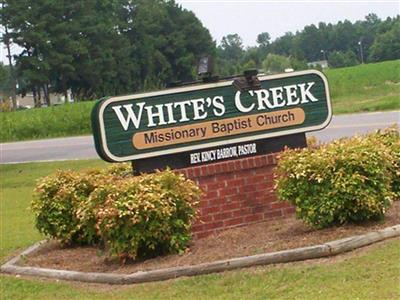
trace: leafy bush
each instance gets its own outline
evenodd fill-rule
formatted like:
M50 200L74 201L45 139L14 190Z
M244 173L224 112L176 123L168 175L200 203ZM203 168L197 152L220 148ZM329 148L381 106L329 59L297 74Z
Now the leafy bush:
M392 186L392 190L395 194L396 200L400 200L400 134L399 129L396 125L391 127L384 130L380 130L373 134L369 135L372 143L381 143L387 147L390 152L391 158L391 168Z
M82 223L79 217L79 214L89 196L99 185L104 184L109 181L117 180L121 178L132 174L131 169L129 164L116 164L102 171L96 170L90 170L85 173L80 173L69 171L57 171L56 174L42 178L38 183L35 190L36 196L32 202L32 207L35 217L37 229L42 233L58 240L63 244L92 244L98 242L99 238L94 226L93 222Z
M391 191L392 175L394 168L391 148L386 146L382 141L385 136L376 134L366 137L356 137L349 139L342 139L329 144L304 149L288 150L281 155L277 169L277 191L281 200L286 200L295 205L297 215L307 223L317 228L322 228L334 224L380 218L384 215L386 209L390 206L393 195ZM389 140L389 133L385 138Z
M152 174L137 176L132 176L129 164L120 164L103 171L92 171L80 174L75 172L58 171L55 175L43 178L38 184L36 190L38 196L34 199L32 206L36 219L36 226L42 233L58 240L64 244L91 244L100 242L107 247L110 256L117 256L122 259L152 256L160 254L184 251L191 236L190 227L196 213L194 206L200 196L200 189L191 181L169 170Z
M46 177L40 180L35 190L37 194L32 203L32 209L34 213L37 229L42 233L58 240L64 244L81 243L91 243L96 239L95 236L87 235L87 231L81 224L77 216L77 211L90 194L97 186L98 178L101 173L92 173L82 176L75 172L67 171L58 171L55 175Z
M11 112L12 110L12 105L11 101L7 100L3 101L0 99L0 112Z
M87 209L81 213L83 220L91 220L95 217L96 228L109 250L110 256L118 256L123 259L127 258L146 257L167 253L176 253L184 250L191 237L190 229L191 223L196 214L194 207L200 195L200 190L194 183L168 170L163 172L133 177L100 187L93 192L85 205Z
M131 164L127 163L119 163L117 164L113 164L109 167L102 171L106 175L108 175L122 177L130 177L133 175L132 168Z

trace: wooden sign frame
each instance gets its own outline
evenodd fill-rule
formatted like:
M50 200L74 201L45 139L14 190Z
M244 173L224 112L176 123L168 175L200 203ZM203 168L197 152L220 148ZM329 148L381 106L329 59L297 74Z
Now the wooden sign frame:
M92 126L96 149L100 157L107 161L112 162L134 161L196 151L203 149L222 147L226 145L265 140L265 139L323 129L329 124L332 116L328 82L323 73L315 70L295 72L259 77L264 93L274 94L272 98L274 102L261 101L263 96L262 91L251 91L247 95L241 94L245 100L236 101L237 90L232 86L232 80L174 88L153 92L107 98L101 100L97 102L92 112ZM181 124L174 119L174 123L168 124L164 119L161 126L153 124L158 118L147 120L151 128L140 128L136 131L128 121L124 129L122 121L129 120L126 108L132 107L140 102L142 110L149 103L152 109L149 116L154 116L154 109L158 104L167 106L165 99L168 98L169 103L174 103L174 97L189 95L187 99L203 99L205 104L214 95L218 95L220 89L232 97L224 97L223 105L231 105L225 109L226 114L219 117L205 118L198 121L191 120ZM243 128L235 128L234 132L205 135L201 139L190 137L182 143L160 142L153 136L166 138L168 132L182 128L199 128L204 127L209 134L212 122L217 122L222 129L224 124L232 124L237 119L239 123L248 120L253 126L250 131ZM262 125L256 126L255 120L260 120L277 115L283 117L294 115L293 124L289 123L279 127L270 126L264 130ZM274 104L280 105L285 102L290 105L270 109L266 106ZM142 142L145 138L157 146L153 148ZM248 109L258 105L266 109ZM120 124L116 121L118 110L120 114L119 118ZM163 98L164 104L156 101ZM238 110L239 101L242 111ZM155 130L158 135L151 135ZM312 95L318 94L318 99ZM124 135L121 139L115 138ZM303 98L299 97L300 91ZM313 111L313 106L318 107ZM274 87L275 81L278 85ZM184 119L181 114L179 118Z

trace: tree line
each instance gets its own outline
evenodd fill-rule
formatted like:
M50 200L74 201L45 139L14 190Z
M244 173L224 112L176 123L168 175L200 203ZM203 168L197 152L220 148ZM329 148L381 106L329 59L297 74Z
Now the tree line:
M369 14L361 21L351 22L347 20L333 24L321 22L317 26L312 24L295 33L288 32L272 42L268 32L260 33L257 37L257 46L244 48L241 37L237 34L230 34L223 38L217 49L219 72L225 75L242 72L245 68L255 68L262 69L267 72L282 72L285 68L302 69L307 68L307 62L327 60L330 67L342 67L355 65L361 63L376 62L386 60L400 59L400 16L380 20L376 14Z
M192 12L184 9L173 1L155 0L91 0L79 1L57 0L7 0L2 2L0 14L0 23L3 29L2 41L7 47L16 43L22 50L14 56L15 66L0 65L0 90L10 93L18 82L18 94L33 93L36 107L43 103L50 105L49 93L59 93L67 96L67 91L71 91L76 100L98 99L107 95L117 95L165 87L168 82L193 80L197 78L196 69L198 60L205 55L213 55L216 67L215 73L221 76L228 76L241 73L247 69L257 68L269 72L279 72L286 68L301 69L308 68L307 62L327 59L331 67L351 66L362 62L372 62L400 58L400 16L383 20L371 13L364 20L355 22L345 21L333 24L310 25L295 33L290 32L272 41L268 32L260 33L257 38L257 46L245 48L239 34L227 34L218 45L207 30Z
M215 45L208 30L201 23L192 12L183 9L173 1L151 0L89 0L81 1L59 0L7 0L3 5L1 11L1 24L7 31L2 40L6 45L11 42L22 48L21 54L14 56L16 63L15 69L20 94L32 92L35 99L43 98L49 103L48 91L64 94L70 89L76 99L90 99L161 87L166 81L189 80L194 79L196 62L202 55L215 52Z

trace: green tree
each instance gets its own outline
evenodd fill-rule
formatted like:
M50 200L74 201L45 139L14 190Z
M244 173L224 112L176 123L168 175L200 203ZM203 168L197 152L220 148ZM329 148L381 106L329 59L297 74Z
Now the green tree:
M305 27L302 32L295 40L297 41L296 46L299 49L301 49L301 54L296 52L296 57L300 59L305 58L309 61L315 61L321 59L321 54L320 50L322 49L321 46L323 43L323 39L321 35L321 31L314 25L310 25ZM293 55L293 48L291 52Z
M392 60L400 58L400 19L398 19L390 30L377 36L374 42L371 47L369 56L369 60L373 61Z
M9 66L5 66L1 61L0 63L0 99L1 101L7 99L11 96L12 92L12 81Z
M293 53L292 52L295 46L295 36L294 34L290 32L286 32L283 36L279 37L273 42L272 42L270 46L271 49L271 53L287 56L288 56Z
M246 52L243 47L242 38L237 34L229 34L223 37L220 44L217 49L217 57L218 55L217 64L217 68L219 75L226 76L231 76L242 72L242 64L246 61L253 58L245 57Z
M221 45L219 46L219 50L220 56L224 59L238 62L241 58L244 52L243 46L242 39L238 34L227 34L229 35L223 37L221 41Z
M291 67L290 59L287 57L279 55L273 54L268 54L266 58L263 62L262 65L265 72L270 73L277 73L284 72L284 70Z
M11 36L18 45L24 49L16 58L19 77L25 77L26 83L22 92L24 93L32 89L37 107L40 106L40 91L43 86L53 85L57 91L61 91L66 94L68 80L74 75L73 56L75 53L79 54L77 44L79 43L74 39L75 35L73 34L76 29L76 24L74 16L79 13L81 8L79 4L73 4L66 1L42 0L33 1L29 0L8 0L8 7L2 12L9 17L10 22L10 26L13 30ZM58 88L58 82L62 83L60 88Z
M396 22L400 17L388 18L384 21L380 20L376 14L369 14L362 20L353 23L347 20L341 21L336 24L328 24L321 22L317 25L307 25L301 30L294 33L287 33L269 44L267 54L270 53L293 57L301 61L310 61L321 60L324 56L320 53L332 53L338 51L342 53L351 53L349 51L356 53L359 47L358 43L361 41L363 49L364 59L367 62L369 57L375 60L379 60L379 55L373 58L369 54L372 46L378 37L394 28ZM394 38L390 37L385 42L387 45ZM379 48L377 44L374 48ZM263 48L259 45L259 49Z
M308 66L306 61L297 59L294 57L290 57L290 63L291 67L295 70L304 70L308 69Z
M351 66L355 65L359 63L356 56L354 52L353 52L349 50L345 52L336 51L329 54L328 59L329 65L334 68L339 67L344 67Z
M254 68L261 68L262 61L266 56L264 49L265 48L257 47L250 47L248 48L247 48L242 58L243 70Z
M74 72L69 81L69 86L77 97L81 99L99 98L108 95L113 95L127 92L129 87L131 87L131 76L127 70L134 68L134 63L129 56L132 49L127 38L122 33L124 28L120 16L120 2L112 0L88 0L83 3L83 14L76 16L76 30L74 30L75 40L79 43L76 45L77 53L73 57L72 63L74 68ZM95 10L95 14L90 12Z
M214 55L215 46L207 29L205 29L193 13L183 9L172 1L168 2L153 0L128 1L125 5L122 13L125 26L124 34L132 45L131 58L137 66L131 70L137 70L132 75L134 82L135 89L150 89L163 87L167 83L171 81L179 81L192 80L195 76L195 66L202 55Z
M6 13L8 7L8 3L3 0L1 4L0 19L0 24L4 33L0 37L0 42L4 43L5 47L7 50L7 56L9 65L8 70L9 68L9 82L10 88L9 92L12 99L12 109L15 110L17 109L16 92L16 74L12 60L11 51L11 47L13 43L11 36L10 27L10 21L11 15Z
M49 86L52 91L66 94L70 88L77 99L95 98L163 86L169 81L194 79L195 73L194 68L200 56L214 54L215 46L208 31L192 13L183 9L173 1L151 0L94 0L78 1L56 0L8 0L6 9L2 10L2 15L9 17L13 38L23 50L16 58L19 76L24 78L22 93L31 90L40 97L40 91L46 91Z
M243 71L252 69L256 69L257 67L256 62L253 60L252 59L248 60L245 64L244 62L242 69L243 67Z
M260 48L261 47L266 47L270 45L271 38L269 33L267 32L263 32L258 35L256 41Z

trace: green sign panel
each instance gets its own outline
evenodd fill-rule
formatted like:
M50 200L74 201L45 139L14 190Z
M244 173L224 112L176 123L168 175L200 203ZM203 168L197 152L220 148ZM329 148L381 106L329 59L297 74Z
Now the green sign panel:
M268 76L260 76L261 89L240 92L232 86L232 81L223 81L215 83L202 84L154 92L101 99L95 106L92 112L92 126L97 152L104 160L116 162L135 160L220 146L234 143L249 142L267 138L321 129L328 125L332 115L327 81L324 75L317 71L312 70Z

